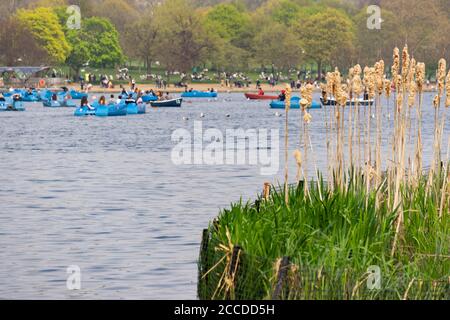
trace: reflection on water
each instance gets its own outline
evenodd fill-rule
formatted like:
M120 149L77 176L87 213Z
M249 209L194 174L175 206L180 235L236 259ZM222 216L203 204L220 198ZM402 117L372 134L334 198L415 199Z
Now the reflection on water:
M192 132L194 120L203 120L203 128L279 129L283 135L284 117L276 117L266 102L245 101L241 94L222 94L217 101L186 102L181 109L152 109L145 115L110 118L77 118L72 116L73 109L47 109L38 104L29 104L26 113L0 113L0 298L48 299L52 298L73 299L107 298L142 299L196 299L197 258L201 232L222 208L241 198L248 200L261 190L264 181L282 181L283 150L280 150L280 169L275 176L261 176L259 167L247 165L219 166L198 165L174 166L170 157L174 144L171 140L171 133L178 128L185 128ZM326 157L324 111L312 110L311 136L315 150L314 160L319 168L325 168ZM429 112L424 112L425 118L423 132L425 163L430 161L433 119L430 94L425 99ZM82 273L82 287L80 291L66 290L66 267L78 264ZM291 132L291 150L298 147L299 127L298 109L290 112ZM384 114L384 139L389 138L391 129L387 122L388 110ZM292 178L296 175L293 159L290 163ZM445 140L449 134L448 125L444 134Z

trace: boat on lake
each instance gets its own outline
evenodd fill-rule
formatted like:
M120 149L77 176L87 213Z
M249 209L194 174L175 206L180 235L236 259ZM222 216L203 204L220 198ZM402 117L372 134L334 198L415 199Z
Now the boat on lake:
M75 100L80 100L85 97L86 97L87 99L88 95L89 94L81 92L74 90L70 90L69 95L70 93L71 98Z
M0 101L0 111L25 111L25 108L22 101L14 101L11 99L5 99L5 101Z
M186 98L215 98L218 96L217 92L204 91L200 91L192 90L194 91L190 91L184 92L182 93L181 97Z
M245 97L248 99L253 100L274 100L278 99L278 96L266 95L265 94L263 95L251 93L245 93Z
M141 97L143 102L146 103L148 103L152 101L157 101L158 99L158 97L152 94L146 94L148 95L144 95Z
M127 115L127 105L123 103L118 104L102 105L98 104L98 102L94 102L91 109L85 106L77 108L74 113L74 116L86 116L93 115L101 117L114 116L123 116Z
M150 103L152 107L181 107L182 101L183 100L182 98L178 98L178 99L165 100L161 101L155 101Z
M19 89L15 89L11 91L3 94L5 98L7 97L11 97L14 95L18 95L21 97L21 101L26 102L37 102L41 101L40 93L35 90L27 91L29 90Z
M138 104L134 103L130 103L128 104L127 105L127 114L145 114L146 112L146 105L143 103Z
M346 103L347 106L356 106L354 105L367 106L375 104L373 99L366 99L358 98L360 99L356 99L348 100ZM327 99L325 102L321 96L320 100L322 105L327 106L333 106L338 104L334 98Z
M275 100L270 103L270 107L273 109L285 109L285 101L284 101ZM300 99L302 98L294 96L296 97L292 97L291 100L290 109L300 109ZM308 109L319 109L322 107L321 104L315 101L313 101L311 105L311 106L308 107Z

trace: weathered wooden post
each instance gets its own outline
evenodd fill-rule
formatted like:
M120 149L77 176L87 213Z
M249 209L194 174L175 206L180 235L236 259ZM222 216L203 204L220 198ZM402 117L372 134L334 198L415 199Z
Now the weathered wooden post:
M270 190L271 186L269 182L265 182L264 184L263 195L264 200L268 200L268 199L270 195Z
M209 241L209 229L203 229L202 235L202 239L200 247L200 252L198 280L197 288L198 294L200 299L204 299L207 295L208 283L208 275L204 275L208 270L209 266L208 263L209 257L208 253Z
M282 296L283 287L285 283L287 276L287 272L290 266L289 257L284 257L282 258L278 272L276 281L275 288L272 295L272 300L278 300L283 297Z

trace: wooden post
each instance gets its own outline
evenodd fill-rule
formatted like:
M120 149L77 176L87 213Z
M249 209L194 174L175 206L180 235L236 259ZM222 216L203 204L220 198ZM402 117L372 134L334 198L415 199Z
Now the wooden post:
M259 214L260 211L260 208L261 200L255 200L255 206L256 210Z
M198 295L200 299L205 299L206 296L208 296L207 290L208 288L208 275L204 276L205 273L208 272L209 267L208 262L209 257L208 253L209 239L209 229L203 229L202 235L202 239L200 248L200 252L198 274L198 282L197 287Z
M202 236L201 250L202 254L202 265L204 266L206 263L208 258L208 254L209 236L209 230L207 229L203 229Z
M285 282L287 276L287 272L290 266L289 257L284 257L282 258L278 272L277 277L277 279L274 291L272 295L272 300L279 300L281 297L283 286Z
M270 195L270 190L271 186L269 182L265 182L264 184L263 195L264 200L268 200L268 199Z

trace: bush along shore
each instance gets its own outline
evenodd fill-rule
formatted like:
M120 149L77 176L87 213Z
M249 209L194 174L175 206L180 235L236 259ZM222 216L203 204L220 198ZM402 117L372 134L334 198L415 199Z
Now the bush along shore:
M328 108L326 120L328 169L326 173L308 172L308 161L314 158L314 149L309 137L309 124L313 120L307 109L312 101L311 87L302 88L300 150L295 150L294 155L297 165L296 184L288 184L289 174L287 163L290 156L288 149L289 129L288 124L290 92L287 88L285 139L285 181L283 186L274 187L266 184L262 195L252 202L239 202L226 209L204 230L199 260L198 295L200 299L450 299L450 189L449 158L450 142L448 136L443 137L447 109L450 105L450 71L446 76L446 62L441 58L437 69L438 91L431 106L422 107L422 99L425 65L410 58L406 45L402 52L394 48L391 80L386 79L384 61L379 61L372 67L361 68L358 64L350 70L348 81L343 80L337 69L327 75L327 83L323 85L323 98L334 101ZM423 168L422 125L422 112L434 112L434 137L432 161L428 169ZM383 110L380 99L383 95L393 103L394 116L386 121L392 121L393 135L389 137L390 159L382 163L381 151ZM359 113L358 99L365 90L374 101L368 113ZM375 128L370 128L372 112L375 116Z

